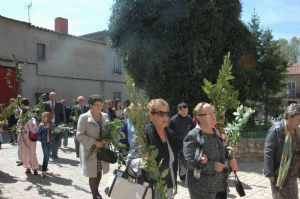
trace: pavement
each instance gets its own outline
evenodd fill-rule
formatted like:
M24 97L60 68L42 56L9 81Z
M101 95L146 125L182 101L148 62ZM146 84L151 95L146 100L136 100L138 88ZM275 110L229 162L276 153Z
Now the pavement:
M79 199L88 199L92 198L88 183L88 179L81 174L81 171L79 159L75 157L74 142L73 138L69 138L69 143L67 148L60 148L58 154L59 158L54 160L50 158L49 169L49 176L45 178L41 178L41 165L40 168L39 173L36 177L32 174L25 174L25 169L21 166L17 166L16 162L17 158L17 147L7 143L3 144L0 153L0 199L35 199L48 198L59 199L64 198ZM262 199L268 199L272 198L268 180L261 174L263 162L243 162L239 161L239 170L238 175L240 180L243 184L246 194L243 198ZM104 189L109 182L112 176L112 171L118 166L114 164L115 165L111 165L111 173L104 175L100 183L99 190L103 198L106 199L110 198L104 194ZM182 182L178 182L178 193L175 197L175 199L189 199L189 194L187 189ZM233 176L231 174L228 181L230 190L228 198L240 198L235 190ZM37 154L39 163L41 164L43 156L40 142L37 142ZM4 139L7 142L7 136L3 135Z

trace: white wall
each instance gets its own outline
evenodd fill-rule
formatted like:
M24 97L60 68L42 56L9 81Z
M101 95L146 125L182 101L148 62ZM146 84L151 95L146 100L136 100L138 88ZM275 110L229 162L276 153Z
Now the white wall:
M27 23L20 22L0 17L0 58L11 58L14 53L19 59L28 62L24 69L23 76L24 81L21 85L22 95L29 98L33 102L35 102L35 93L40 92L45 92L56 91L59 98L64 98L71 102L73 98L82 95L87 98L92 94L96 93L101 95L105 98L112 98L113 92L121 92L123 101L127 99L124 73L117 75L112 73L115 55L112 49L108 46L95 41L90 41L67 35L58 34L47 30L42 30L34 28ZM37 60L37 43L42 43L46 45L46 59L42 61Z

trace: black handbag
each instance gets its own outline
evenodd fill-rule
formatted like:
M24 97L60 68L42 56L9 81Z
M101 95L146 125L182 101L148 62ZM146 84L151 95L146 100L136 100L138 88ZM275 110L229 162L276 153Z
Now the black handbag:
M236 190L240 197L242 197L246 195L242 184L239 179L236 173L237 172L234 172L235 178L235 184Z
M103 149L98 150L97 155L97 159L100 160L110 163L114 164L115 163L117 162L117 156L118 156L117 152L115 152L111 150L106 148L101 148Z

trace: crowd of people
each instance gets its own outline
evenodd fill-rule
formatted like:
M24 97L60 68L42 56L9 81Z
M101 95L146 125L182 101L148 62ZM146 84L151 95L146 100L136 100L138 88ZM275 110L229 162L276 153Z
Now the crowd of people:
M19 163L23 164L26 173L38 174L39 167L36 155L36 143L29 138L31 132L38 133L44 156L42 166L42 177L47 176L49 158L58 159L58 149L61 145L61 139L63 139L63 146L67 146L68 133L55 134L55 128L62 123L74 123L77 128L75 138L76 157L79 157L83 175L87 176L93 199L102 199L99 188L102 175L109 172L109 163L99 159L97 154L89 154L91 147L102 148L107 148L110 143L106 140L98 140L106 125L116 119L124 120L124 126L120 130L126 133L126 145L128 150L127 163L134 171L140 171L145 180L153 184L153 198L158 199L163 198L160 191L156 187L150 173L139 168L142 161L147 161L148 157L141 154L139 141L134 134L134 127L126 113L131 106L130 101L126 100L123 107L120 100L104 100L98 95L90 95L87 105L83 96L79 96L76 100L77 104L72 108L68 106L66 100L58 102L56 92L50 92L48 101L44 102L45 110L41 116L41 122L34 118L28 118L25 124L17 120L29 110L29 99L23 98L9 120L8 125L9 129L15 124L24 132L18 133L18 153ZM145 133L148 146L152 145L156 146L158 153L156 160L160 165L160 171L169 171L163 178L168 199L173 199L177 191L177 177L186 184L191 199L206 199L227 198L227 180L230 169L228 154L229 149L220 132L224 129L216 129L216 112L211 104L204 102L198 103L193 110L193 119L189 114L187 102L180 102L177 107L177 113L170 118L169 104L164 99L152 99L147 106L149 120L145 125ZM287 107L285 119L271 128L266 139L264 171L266 176L270 179L273 197L277 199L285 198L298 199L297 179L300 171L300 141L296 130L300 124L300 105L294 104ZM11 134L11 138L13 141L15 134Z

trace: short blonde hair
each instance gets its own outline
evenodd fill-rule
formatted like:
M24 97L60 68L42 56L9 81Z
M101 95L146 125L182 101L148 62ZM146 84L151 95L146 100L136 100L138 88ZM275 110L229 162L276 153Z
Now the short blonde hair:
M203 109L204 105L209 104L206 102L201 102L197 104L193 111L193 116L196 116L200 114L200 113Z
M158 107L161 106L167 107L168 111L169 109L169 105L165 100L158 98L160 99L152 99L147 105L149 115L150 114L155 112L158 111Z

